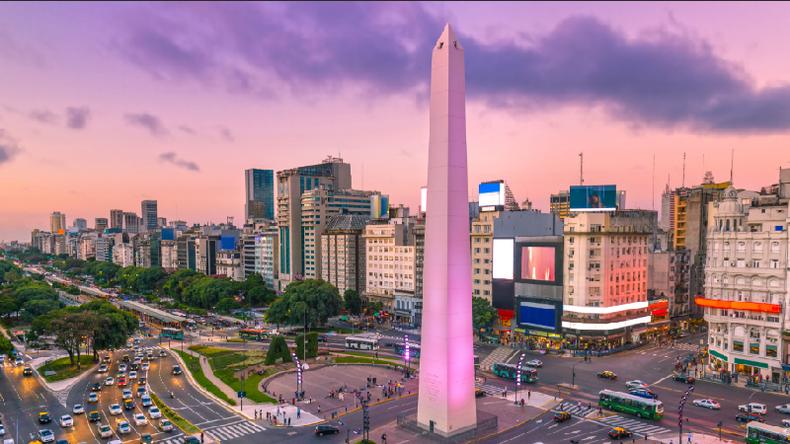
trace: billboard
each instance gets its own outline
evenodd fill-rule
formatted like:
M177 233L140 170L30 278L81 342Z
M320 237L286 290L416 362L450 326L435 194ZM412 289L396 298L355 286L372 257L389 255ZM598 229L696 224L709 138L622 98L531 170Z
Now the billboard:
M236 250L236 243L237 239L235 236L227 235L221 235L220 240L220 250Z
M427 212L427 201L428 193L427 186L423 186L420 190L420 211L423 212Z
M503 206L505 203L505 184L501 180L496 182L484 182L479 184L479 188L478 203L480 207L499 206Z
M589 186L586 185L582 186L570 186L570 211L574 212L605 211L615 211L617 208L617 193L615 185L593 185Z
M555 331L558 329L561 309L560 311L555 303L544 303L532 300L524 301L519 301L518 312L518 324L522 327L534 327L542 329Z
M173 228L162 228L161 232L161 236L162 240L175 240L175 229Z
M556 281L556 249L552 246L521 246L521 279L552 282Z
M493 241L493 255L492 274L494 279L503 279L512 280L514 277L514 239L510 238L495 239Z

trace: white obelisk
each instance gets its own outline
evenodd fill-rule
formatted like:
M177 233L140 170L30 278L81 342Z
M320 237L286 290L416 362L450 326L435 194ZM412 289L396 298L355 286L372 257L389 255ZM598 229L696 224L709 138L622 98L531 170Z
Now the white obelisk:
M465 119L465 106L464 51L448 23L433 48L430 93L430 131L428 177L428 207L426 219L421 350L417 420L420 425L446 437L476 427L476 409L474 393L474 365L472 319L471 262L468 210L467 159Z

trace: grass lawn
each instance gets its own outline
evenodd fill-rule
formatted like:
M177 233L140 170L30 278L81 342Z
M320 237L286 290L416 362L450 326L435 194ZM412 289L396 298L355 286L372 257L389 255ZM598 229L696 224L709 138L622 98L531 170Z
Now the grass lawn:
M198 358L181 351L175 350L184 361L193 378L205 389L230 405L236 405L236 402L228 397L225 393L208 379L203 372L199 362Z
M240 351L208 346L194 346L189 349L207 357L215 376L221 380L235 391L245 391L249 400L259 403L276 403L275 399L259 390L260 381L267 376L254 373L246 378L244 382L234 376L235 372L253 365L262 363L264 359L264 353L256 351Z
M72 365L68 356L54 360L38 368L38 371L47 382L55 382L70 378L75 377L86 371L90 370L95 365L92 355L82 355L80 358L81 368L78 369L77 365ZM49 372L54 370L55 374L49 375L45 372Z
M402 365L388 360L371 358L367 357L359 356L339 356L334 358L336 363L354 363L371 364L394 365L400 368L403 367Z
M176 426L186 434L191 434L200 432L200 429L182 417L161 401L161 400L155 393L150 393L152 400L164 415L166 417Z

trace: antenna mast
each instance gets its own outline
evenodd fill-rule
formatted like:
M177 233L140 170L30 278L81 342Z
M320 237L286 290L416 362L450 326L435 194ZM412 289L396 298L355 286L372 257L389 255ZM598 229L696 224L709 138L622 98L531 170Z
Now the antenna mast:
M655 210L655 152L653 153L652 172L652 185L651 192L652 210Z
M682 188L685 188L685 182L686 162L686 154L684 151L683 155L682 174Z
M731 159L730 178L730 185L733 186L733 178L734 158L734 148L731 148Z
M583 172L583 152L581 152L579 153L580 161L580 185L583 185L584 183Z

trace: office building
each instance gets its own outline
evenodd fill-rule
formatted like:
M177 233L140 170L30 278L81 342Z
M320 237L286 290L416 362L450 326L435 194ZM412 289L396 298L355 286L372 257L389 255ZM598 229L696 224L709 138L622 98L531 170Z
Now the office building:
M210 276L217 274L217 266L216 262L220 239L219 236L211 235L202 235L195 239L195 247L196 271Z
M66 215L58 211L51 213L50 220L50 232L54 235L60 234L64 234L66 229Z
M94 229L99 232L103 232L104 230L108 228L108 219L106 218L97 217L95 220Z
M112 262L112 252L114 243L114 239L111 237L104 236L96 238L96 256L95 254L96 261L107 262Z
M87 223L86 219L82 218L75 218L73 223L73 227L78 231L83 231L87 230Z
M277 172L277 220L279 232L279 290L284 289L287 284L294 279L301 279L304 275L304 242L302 222L302 194L307 191L320 188L331 190L346 190L351 188L351 167L341 159L329 156L321 164L300 167Z
M275 289L277 284L278 272L279 230L273 226L265 229L254 237L254 272L262 276L263 280L270 288Z
M158 206L156 200L143 200L141 203L141 208L142 224L139 231L153 231L157 229L159 225L158 222Z
M140 232L140 220L136 213L132 212L123 212L123 230L130 234L136 234Z
M112 253L112 262L122 267L126 267L130 266L135 265L134 256L134 245L127 243L118 243L113 246Z
M197 262L195 237L191 234L182 234L177 237L176 244L178 267L178 269L188 269L193 271L197 271Z
M164 270L168 272L174 272L179 268L177 240L167 240L163 239L161 242L161 265Z
M414 267L415 263L415 247L412 240L409 224L401 222L394 218L388 221L373 221L366 226L364 233L366 270L364 295L371 301L381 302L386 309L394 310L396 295L414 296L416 280Z
M110 224L110 228L114 228L123 229L124 225L124 211L119 209L111 209L110 212L110 216L109 220Z
M263 169L247 169L245 172L245 211L246 221L255 220L274 220L274 174L273 170Z
M342 296L346 290L351 289L362 295L365 290L365 261L365 241L363 234L370 217L366 215L347 215L333 215L327 223L321 235L321 279L334 285Z
M84 235L79 237L79 247L76 258L82 260L87 260L91 258L96 258L96 243L97 237L94 235Z
M570 209L570 196L569 191L565 190L566 191L561 191L555 194L550 194L550 212L558 215L562 220L569 215Z

